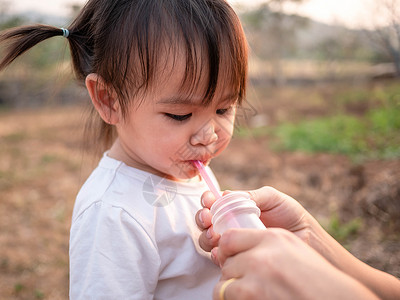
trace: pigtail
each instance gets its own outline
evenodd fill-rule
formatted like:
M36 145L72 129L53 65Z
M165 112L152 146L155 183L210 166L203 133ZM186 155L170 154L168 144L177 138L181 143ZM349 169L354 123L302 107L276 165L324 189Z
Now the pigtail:
M81 11L81 12L68 29L60 28L53 26L40 24L23 26L13 28L0 32L0 45L6 49L3 57L0 61L0 71L10 64L21 55L39 43L55 36L63 36L68 39L75 74L78 80L82 82L89 73L93 72L92 68L93 48L93 34L91 31L93 27L93 4L91 4Z
M6 30L0 33L0 44L5 45L6 47L5 55L0 62L0 71L6 67L14 61L18 57L34 46L43 41L49 38L56 36L63 36L64 33L63 29L51 26L38 24L39 25L35 25L23 26Z

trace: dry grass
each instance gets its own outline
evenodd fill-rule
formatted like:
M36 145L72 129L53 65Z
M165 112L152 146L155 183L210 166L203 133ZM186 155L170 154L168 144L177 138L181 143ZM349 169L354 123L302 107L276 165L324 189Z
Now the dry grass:
M68 299L68 242L70 221L74 199L79 188L89 171L90 166L82 164L83 158L80 150L81 130L83 123L81 108L62 108L37 111L1 113L0 134L0 187L1 191L0 220L0 291L1 299Z

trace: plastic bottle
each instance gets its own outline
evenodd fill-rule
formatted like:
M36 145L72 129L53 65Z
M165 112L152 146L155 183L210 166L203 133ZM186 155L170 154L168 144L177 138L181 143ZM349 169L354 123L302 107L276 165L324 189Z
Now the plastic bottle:
M222 197L221 196L213 183L204 166L201 161L192 161L199 171L202 177L206 182L209 188L217 199L215 203L211 206L210 211L213 215L212 220L214 231L222 235L228 228L247 228L264 229L266 228L259 218L260 216L260 210L256 205L254 201L250 199L250 195L245 192L232 192Z
M220 198L211 206L210 211L213 215L212 220L214 231L222 235L228 228L245 228L266 229L260 219L260 210L256 205L254 201L250 199L250 195L245 192L232 192Z

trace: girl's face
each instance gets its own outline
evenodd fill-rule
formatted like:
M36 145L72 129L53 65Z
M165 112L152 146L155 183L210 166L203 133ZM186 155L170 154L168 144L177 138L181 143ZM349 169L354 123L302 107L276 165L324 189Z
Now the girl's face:
M180 91L184 68L175 68L168 77L155 85L143 98L140 105L133 107L129 110L125 119L116 124L118 139L110 150L109 155L124 162L128 165L174 180L182 180L192 178L198 174L197 170L191 162L198 159L207 165L213 157L218 155L226 148L230 141L233 132L237 95L230 89L224 89L223 84L219 84L214 97L210 105L206 106L202 104L202 90L194 93L189 98Z

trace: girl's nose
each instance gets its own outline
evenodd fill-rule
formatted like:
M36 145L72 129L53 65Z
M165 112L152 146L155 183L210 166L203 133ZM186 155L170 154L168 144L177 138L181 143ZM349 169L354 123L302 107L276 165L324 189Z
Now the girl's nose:
M195 146L198 145L209 145L217 141L218 140L218 136L215 131L215 126L212 121L209 121L196 132L192 135L190 141L191 145Z

